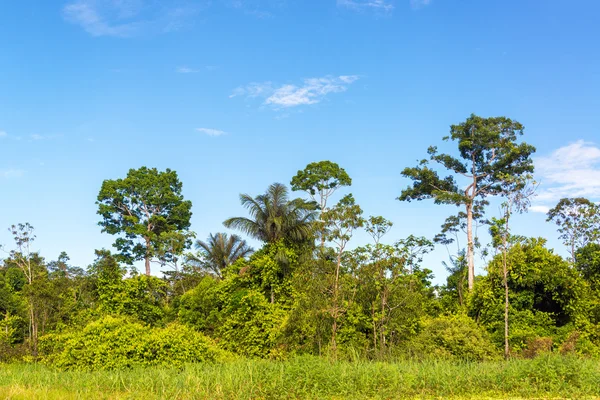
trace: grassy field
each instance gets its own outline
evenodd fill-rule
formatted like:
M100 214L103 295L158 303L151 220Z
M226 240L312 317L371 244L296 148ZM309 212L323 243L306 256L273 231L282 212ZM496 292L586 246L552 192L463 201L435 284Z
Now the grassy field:
M12 364L0 366L0 399L7 399L269 399L362 399L449 398L505 399L520 398L600 398L600 363L592 360L548 356L530 360L515 360L508 362L480 363L423 362L381 363L355 362L333 362L312 357L302 357L283 362L252 360L242 360L221 364L204 364L190 365L182 369L146 369L105 372L57 371L40 365Z

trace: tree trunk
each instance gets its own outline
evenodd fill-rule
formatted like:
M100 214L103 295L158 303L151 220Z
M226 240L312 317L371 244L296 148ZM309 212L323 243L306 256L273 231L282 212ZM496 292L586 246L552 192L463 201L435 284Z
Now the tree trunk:
M149 236L145 238L146 243L146 247L145 264L145 272L147 276L151 276L150 261L151 258L150 253L150 247L151 245Z
M337 341L336 343L338 325L339 311L338 301L339 287L339 277L341 265L341 250L337 257L336 272L334 285L333 302L333 311L332 315L333 319L332 328L332 346L334 357L337 357Z
M473 229L473 206L472 202L466 205L467 221L467 253L468 275L468 286L470 292L473 289L474 285L474 252Z
M30 304L30 338L32 345L32 352L34 357L37 357L38 351L37 353L38 343L38 329L37 322L35 317L35 313L33 301L31 301Z
M505 231L503 237L503 276L505 293L504 326L504 342L505 347L504 351L505 359L508 359L510 355L509 342L509 292L508 281L507 262L508 242L509 228L510 208L507 207L507 211L505 217Z
M509 359L509 323L508 319L509 315L509 291L507 279L507 272L506 257L506 253L504 256L504 275L505 297L504 323L505 327L504 328L505 359Z
M382 291L381 307L381 311L380 334L380 354L382 357L385 352L385 345L386 347L385 339L385 335L386 317L385 310L387 303L387 297L386 290L384 287Z
M373 348L375 352L377 348L377 324L376 320L375 303L372 303L372 319L373 339Z

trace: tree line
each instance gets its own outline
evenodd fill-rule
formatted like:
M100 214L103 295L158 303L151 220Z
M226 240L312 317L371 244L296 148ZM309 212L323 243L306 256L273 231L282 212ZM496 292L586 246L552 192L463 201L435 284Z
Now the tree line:
M548 214L548 221L555 222L571 257L565 259L547 247L545 239L524 237L512 232L512 220L527 210L538 186L532 179L534 147L521 140L525 127L506 117L483 118L473 115L451 128L443 140L452 144L453 152L441 153L435 145L427 149L427 158L400 172L413 183L399 192L399 201L432 200L434 204L455 205L458 211L445 220L435 238L410 236L390 244L384 239L394 223L381 216L367 216L349 191L353 181L344 169L332 161L312 162L290 179L290 184L273 183L260 195L240 194L240 201L248 214L227 219L223 225L240 234L218 232L201 241L191 229L192 203L182 195L182 184L175 171L143 167L129 170L125 178L104 180L96 199L102 232L115 236L113 250L96 249L94 262L85 269L72 266L66 252L51 262L34 250L35 230L28 222L9 227L15 244L3 247L5 256L0 267L0 358L40 359L64 367L106 367L178 360L184 362L231 356L283 358L296 353L376 359L396 357L454 357L476 360L533 356L545 350L600 355L600 206L585 198L563 198ZM449 274L444 285L432 285L432 273L422 259L437 244L455 248L445 266ZM475 276L475 254L488 255L484 275ZM350 245L355 232L365 230L373 240L359 246ZM486 227L491 235L491 243L480 243L475 227ZM491 198L501 199L501 214L487 215ZM258 240L261 246L254 250L241 235ZM152 263L160 267L163 277L151 276ZM113 346L131 349L115 356ZM144 275L136 271L138 262L144 262Z

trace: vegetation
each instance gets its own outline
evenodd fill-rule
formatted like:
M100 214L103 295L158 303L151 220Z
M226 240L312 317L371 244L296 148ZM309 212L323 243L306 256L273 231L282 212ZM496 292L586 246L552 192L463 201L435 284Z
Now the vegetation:
M0 379L0 397L14 399L44 398L53 400L74 399L216 399L404 399L408 398L431 399L582 398L598 398L600 383L600 369L597 362L569 357L545 356L532 360L513 360L506 362L460 363L443 361L386 363L361 361L353 362L330 362L321 358L305 356L284 362L240 359L232 362L192 364L179 368L157 368L91 372L79 371L57 372L44 366L15 364L4 367Z
M195 234L190 230L191 202L183 199L182 186L175 171L144 168L130 170L125 178L102 182L97 204L102 231L116 236L115 251L96 249L94 262L84 269L71 265L66 253L50 262L32 248L36 232L28 222L10 227L14 240L0 266L0 362L12 362L0 376L0 397L112 397L284 398L443 397L599 395L600 371L592 360L600 355L600 235L598 206L588 199L562 199L549 214L572 257L565 259L547 247L545 238L519 236L512 231L512 221L526 210L537 186L531 180L533 147L517 140L524 126L505 117L483 118L473 115L463 123L451 127L449 139L458 143L458 155L440 154L435 146L429 149L430 159L402 173L414 182L400 194L400 200L432 200L465 208L447 219L436 238L410 236L389 244L384 239L394 224L382 216L368 216L349 191L352 181L344 169L329 160L310 164L291 179L291 189L309 196L294 198L285 184L273 183L263 194L239 196L249 215L230 218L223 224L261 242L255 251L237 234L217 233L194 243ZM435 286L422 257L433 249L434 242L458 245L446 266L449 274L445 285ZM493 240L482 244L473 232L474 223L487 224ZM474 249L488 256L483 276L474 276ZM502 204L500 215L485 217L486 206L493 200ZM370 243L353 243L354 234L363 228L373 239ZM428 166L431 161L451 172L445 179ZM150 262L157 262L164 276L151 276ZM454 237L463 231L468 235L465 248ZM135 268L143 261L145 275Z

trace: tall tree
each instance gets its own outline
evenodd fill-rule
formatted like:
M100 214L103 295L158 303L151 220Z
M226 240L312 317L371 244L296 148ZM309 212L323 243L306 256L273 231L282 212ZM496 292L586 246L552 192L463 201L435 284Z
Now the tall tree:
M342 259L347 246L355 230L363 226L365 221L362 215L363 212L360 206L356 204L353 196L350 193L343 198L332 208L326 211L323 215L323 219L327 228L327 234L326 239L334 245L336 253L335 270L331 293L332 297L332 304L329 311L333 320L332 325L332 335L331 342L334 355L337 355L337 333L339 326L339 321L345 310L341 296L340 281L342 270Z
M275 243L282 239L294 242L301 242L310 238L312 234L312 223L315 217L315 206L301 199L290 200L288 189L281 182L270 185L265 194L257 196L254 198L247 194L241 194L240 199L243 206L248 209L250 217L232 217L223 222L226 227L240 230L254 238L267 243Z
M199 252L198 256L194 255L191 260L212 272L220 278L222 278L222 271L239 259L248 256L254 251L240 236L234 234L229 236L227 233L218 233L216 234L210 234L207 241L197 240L194 245Z
M589 243L600 242L600 206L585 198L564 198L559 201L556 206L547 213L547 221L551 221L558 225L559 237L570 250L572 260L575 261L577 250L584 247Z
M502 277L504 288L504 354L506 360L510 357L509 336L509 295L508 272L508 255L512 240L510 229L510 220L514 212L521 213L525 212L529 209L531 198L535 195L536 186L534 182L530 184L531 176L525 176L518 178L506 177L507 181L503 195L506 199L501 205L501 209L503 214L501 219L493 218L490 230L493 242L493 246L501 252L502 256Z
M23 292L27 301L27 305L29 321L29 337L31 342L33 354L37 355L38 336L39 328L39 314L40 308L39 293L44 283L37 284L40 279L47 276L43 258L36 252L32 251L32 244L36 237L34 233L34 228L28 222L10 226L9 231L13 236L15 243L15 248L9 252L10 258L10 263L17 266L22 272L26 279L26 284L23 288Z
M308 164L304 170L299 170L297 174L291 179L291 188L295 191L305 191L310 197L314 201L318 204L320 212L319 225L319 231L321 238L321 248L324 248L325 238L324 227L321 216L327 209L327 204L329 199L339 188L351 185L352 181L347 172L336 163L329 161L321 161Z
M113 245L120 251L121 259L130 264L139 260L145 260L145 273L150 276L150 263L152 259L158 256L161 262L170 260L174 255L171 251L158 251L159 247L165 248L164 241L172 241L172 233L176 232L185 235L190 226L191 210L192 202L184 200L182 193L182 184L179 180L176 172L169 169L163 172L159 171L155 168L142 167L138 169L130 169L125 179L109 180L104 181L97 199L98 213L103 219L99 223L103 232L119 236Z
M518 136L523 134L523 127L520 123L505 117L482 118L473 114L464 122L450 127L450 135L443 138L444 141L456 141L458 148L458 156L438 152L436 145L428 148L429 160L423 159L418 166L404 169L402 175L413 180L413 184L402 191L399 200L405 201L433 199L435 204L447 204L463 207L466 220L467 246L468 284L470 291L474 286L474 258L475 242L473 225L476 209L485 205L486 197L501 194L505 181L504 176L512 176L516 177L533 172L533 163L530 155L535 151L534 147L523 142L517 143ZM438 172L430 167L430 163L439 165L450 173L445 177L441 177Z

